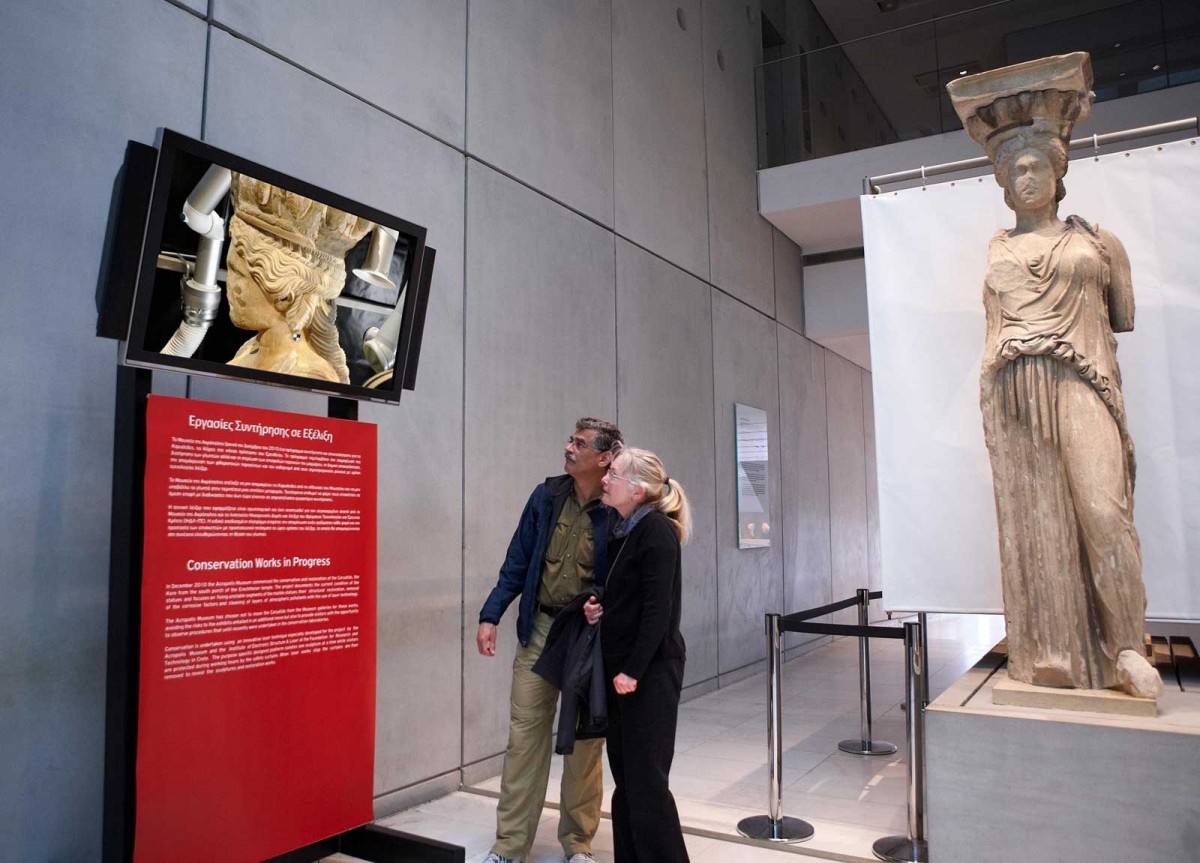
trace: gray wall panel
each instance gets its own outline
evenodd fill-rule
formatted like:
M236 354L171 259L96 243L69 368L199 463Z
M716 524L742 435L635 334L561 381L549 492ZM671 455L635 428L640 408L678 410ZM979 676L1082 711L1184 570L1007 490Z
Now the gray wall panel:
M0 9L0 155L10 216L0 242L5 281L0 329L0 361L8 372L0 381L0 508L4 553L0 574L0 654L3 658L0 705L0 841L9 857L42 860L99 860L103 780L107 615L116 343L95 338L95 294L116 176L129 138L152 144L160 124L197 134L201 115L205 28L198 18L158 0L79 3L5 3Z
M722 0L703 0L705 106L708 164L711 282L767 314L774 315L772 226L758 215L756 179L757 160L754 63L761 36L758 3L726 2ZM718 66L718 51L725 67Z
M678 479L688 496L693 515L693 537L683 550L682 629L687 645L685 685L717 675L717 611L715 486L710 287L624 240L617 239L617 317L618 373L617 386L619 421L628 444L658 452L672 480Z
M405 394L399 406L362 405L359 418L378 424L379 457L378 638L376 793L382 793L459 766L460 669L463 223L464 158L457 152L316 79L222 32L214 31L207 136L215 144L428 227L428 243L438 249L417 391ZM192 392L230 401L249 399L264 406L325 413L325 399L283 390L197 380ZM304 146L281 147L275 130L295 127L316 110L326 120L305 137ZM253 79L258 98L252 103L241 96L242 82ZM386 165L405 165L406 171L389 170ZM420 710L412 697L420 691Z
M463 676L465 762L472 762L502 750L507 737L510 667L516 644L516 602L500 623L497 656L480 657L474 645L479 610L493 585L525 502L535 485L547 476L563 473L562 448L579 416L615 417L615 248L612 234L479 163L468 161L465 486L464 630L466 657Z
M613 107L615 170L615 218L617 231L705 280L709 277L706 165L700 0L686 0L681 5L673 0L615 0L613 7ZM680 14L687 30L679 26Z
M864 421L861 370L847 360L826 351L826 377L828 416L832 574L832 601L851 596L859 588L868 586L869 570L867 527ZM857 623L855 609L847 609L830 617L835 622Z
M824 348L779 325L780 422L781 438L779 447L782 478L784 565L784 613L790 613L831 602L830 489ZM787 636L789 646L803 643L812 637L792 634Z
M609 0L512 0L506 3L478 2L471 5L468 40L468 149L474 155L610 227L613 222L613 161L611 7Z
M780 232L773 228L774 273L775 295L775 312L778 322L798 333L804 333L803 268L803 256L801 248Z
M432 284L416 389L405 393L398 407L371 405L361 408L361 418L379 423L380 479L379 542L379 616L375 788L377 795L458 765L461 753L461 680L463 368L463 208L464 163L460 156L443 148L436 159L427 163L427 187L410 191L438 255Z
M763 614L783 611L782 573L783 543L778 537L781 518L778 360L775 322L720 292L713 289L713 344L717 501L717 548L719 603L720 672L732 671L764 657ZM768 415L769 493L773 531L771 547L738 550L737 529L734 416L735 402L766 410Z
M465 95L466 0L406 0L402 4L386 0L313 0L281 6L268 0L213 0L213 19L322 77L460 148L464 142Z

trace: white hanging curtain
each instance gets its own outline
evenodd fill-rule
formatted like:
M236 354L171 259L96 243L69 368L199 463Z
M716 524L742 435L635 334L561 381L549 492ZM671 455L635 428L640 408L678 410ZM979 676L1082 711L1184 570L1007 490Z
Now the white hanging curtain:
M894 611L1002 612L998 540L991 476L979 409L979 373L984 341L983 281L990 235L1014 224L1000 188L990 175L862 198L876 431L884 603ZM1074 213L1113 232L1123 243L1131 260L1136 309L1135 331L1117 336L1126 408L1138 465L1134 509L1142 550L1149 619L1200 621L1200 143L1188 140L1103 156L1073 159L1065 179L1068 194L1060 205L1060 217Z

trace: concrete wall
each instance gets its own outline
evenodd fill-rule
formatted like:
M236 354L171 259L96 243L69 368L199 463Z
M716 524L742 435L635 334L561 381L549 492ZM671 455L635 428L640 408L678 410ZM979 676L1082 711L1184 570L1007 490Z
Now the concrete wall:
M864 260L860 257L856 259L804 266L804 333L807 337L860 367L870 370L869 322L866 295Z
M752 65L758 54L758 4L729 0L514 0L504 5L457 0L316 0L281 8L264 0L47 0L0 5L0 163L5 164L10 220L0 242L4 271L0 437L0 596L0 844L27 860L88 861L99 859L115 344L94 337L94 296L113 186L127 139L152 143L158 126L170 127L423 225L439 252L418 388L399 408L365 405L361 416L380 428L379 682L376 792L381 813L496 770L504 741L515 613L504 620L498 658L482 659L473 648L476 618L524 499L535 482L561 468L561 445L579 414L616 416L633 441L659 450L696 505L697 539L687 548L684 626L689 645L688 684L700 690L758 667L763 657L762 614L825 603L870 579L869 386L862 371L803 338L800 251L757 215ZM764 407L770 418L775 546L741 553L734 548L733 402ZM285 390L157 373L157 390L200 398L323 414L324 400Z

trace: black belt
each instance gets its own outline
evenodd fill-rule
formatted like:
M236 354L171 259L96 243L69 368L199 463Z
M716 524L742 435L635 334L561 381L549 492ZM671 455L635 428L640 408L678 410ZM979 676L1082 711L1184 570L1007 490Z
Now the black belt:
M551 606L545 605L537 600L536 605L537 610L551 617L554 617L563 610L564 606Z

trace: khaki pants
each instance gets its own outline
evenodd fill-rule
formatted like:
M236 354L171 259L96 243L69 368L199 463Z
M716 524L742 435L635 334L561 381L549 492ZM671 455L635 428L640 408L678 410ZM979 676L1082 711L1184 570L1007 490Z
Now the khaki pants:
M519 648L514 662L510 706L510 733L504 761L500 800L497 809L497 839L492 851L498 855L518 860L525 859L533 843L544 804L553 749L553 724L559 691L531 670L542 650L553 619L538 611L529 645ZM573 754L565 756L561 783L559 839L566 855L590 851L592 839L599 825L602 796L602 739L577 740Z

